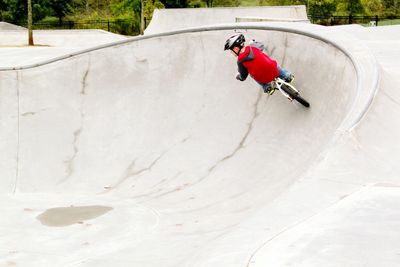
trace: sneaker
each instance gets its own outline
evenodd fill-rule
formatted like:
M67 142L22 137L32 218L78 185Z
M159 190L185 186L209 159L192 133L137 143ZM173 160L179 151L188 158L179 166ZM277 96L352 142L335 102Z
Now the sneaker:
M266 93L270 95L274 95L273 94L275 91L275 89L271 87L267 87L269 88L263 88L265 94Z
M291 83L294 81L294 75L293 74L289 74L291 75L286 79L285 80L286 82Z

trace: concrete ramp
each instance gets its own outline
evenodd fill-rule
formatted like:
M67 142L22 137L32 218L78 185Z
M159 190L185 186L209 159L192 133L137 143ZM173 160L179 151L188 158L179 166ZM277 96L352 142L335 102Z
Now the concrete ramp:
M44 61L73 54L84 49L90 49L94 46L109 44L117 41L126 40L126 36L111 33L101 30L35 30L33 33L35 46L28 46L28 34L27 30L18 31L12 30L4 31L0 30L0 69L4 69L21 66L36 65Z
M258 18L263 20L268 19L268 20L293 21L308 21L305 6L298 5L300 6L271 6L249 7L225 8L196 8L174 9L158 9L154 10L152 19L149 25L145 30L145 34L152 34L181 29L192 27L202 27L200 26L237 22L238 18L241 22L250 21L249 19L245 20L245 18L252 17L253 21Z
M0 21L0 31L7 30L13 30L11 31L20 30L26 30L26 28L20 26L5 22Z
M0 266L124 266L157 267L188 266L193 267L220 266L283 266L288 262L295 266L333 266L331 257L344 259L342 266L364 266L360 256L364 250L355 248L348 254L340 253L348 248L345 243L335 242L342 233L329 232L331 239L313 239L313 228L322 232L329 223L325 218L346 218L337 202L350 208L357 204L358 198L343 199L364 187L362 183L324 179L324 171L331 172L336 167L329 167L324 159L359 126L369 107L378 85L379 74L375 59L360 42L335 30L317 26L279 23L267 25L244 24L202 28L134 38L48 62L37 67L17 68L0 71L0 172L2 176L0 191L2 218L0 226L4 233L0 241ZM311 105L310 110L291 103L277 93L271 97L261 93L260 88L250 79L243 83L235 80L236 60L222 49L226 37L239 28L249 37L267 43L268 53L296 74L297 85ZM324 242L338 244L333 254L324 255ZM399 227L393 224L391 233L396 233ZM372 241L365 249L374 249ZM315 240L318 247L308 247ZM398 238L390 244L398 245Z

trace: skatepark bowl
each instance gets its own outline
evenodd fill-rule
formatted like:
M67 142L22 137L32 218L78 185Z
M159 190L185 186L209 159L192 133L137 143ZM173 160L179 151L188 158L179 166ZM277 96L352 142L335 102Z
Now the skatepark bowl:
M379 245L389 240L398 245L399 226L389 224L386 237L363 232L367 227L375 234L385 223L373 215L385 205L378 201L372 207L365 202L379 197L379 190L391 190L391 187L366 188L362 178L350 180L355 171L340 172L336 164L342 159L353 159L344 145L347 140L354 140L352 133L367 112L378 85L379 75L375 58L354 40L347 41L341 33L320 26L279 23L268 26L244 24L197 28L131 38L36 64L0 70L0 135L1 211L0 266L120 266L161 267L184 266L191 267L272 266L394 266L399 259L393 248L374 244L373 238ZM308 109L290 102L278 93L268 97L250 77L246 82L235 81L236 59L223 49L224 40L236 31L266 44L267 53L296 75L296 85L312 107ZM392 210L382 214L382 220L390 220ZM383 265L380 256L390 254ZM391 200L398 201L393 191ZM328 156L337 161L325 161ZM327 179L327 173L337 175Z

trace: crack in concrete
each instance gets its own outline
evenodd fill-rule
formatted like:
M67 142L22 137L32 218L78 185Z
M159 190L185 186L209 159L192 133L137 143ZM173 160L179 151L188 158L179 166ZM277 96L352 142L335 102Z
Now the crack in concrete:
M83 95L86 95L86 88L87 84L86 81L89 73L90 63L90 58L89 60L88 67L84 75L82 80L82 84L81 88L82 88L80 93Z
M167 191L152 198L150 200L156 199L164 196L174 192L181 191L185 189L193 186L199 183L208 178L217 167L221 164L227 161L235 156L239 151L245 147L245 145L244 145L248 138L253 128L255 122L260 113L259 114L258 107L262 97L262 94L260 90L256 100L257 101L253 104L254 108L254 109L251 121L248 123L248 127L244 135L241 139L241 140L235 149L228 155L219 160L212 166L208 169L207 174L203 176L195 182L191 184L185 184L178 187L174 189Z
M117 188L127 180L130 178L137 176L145 172L151 171L153 168L162 158L168 151L167 149L166 151L162 152L156 159L151 162L149 166L143 168L135 171L135 167L137 159L136 159L132 162L130 164L125 171L124 174L121 179L114 184L114 185L107 187L103 193L106 193Z
M79 151L78 144L80 136L83 130L83 126L85 118L85 114L83 110L84 106L85 99L83 96L87 95L86 94L87 80L90 69L90 57L89 60L87 68L83 76L81 84L81 89L80 93L82 96L81 102L80 105L80 127L72 133L74 137L73 142L73 153L71 157L63 162L66 164L66 176L58 183L62 183L69 179L72 175L74 171L74 162L76 158Z
M24 112L26 113L22 113L21 116L25 117L26 116L32 116L36 114L36 112Z
M177 145L184 143L188 140L189 140L191 136L186 137L170 147L160 154L149 166L136 171L134 170L136 163L137 159L136 159L132 162L130 164L127 169L126 169L122 178L113 185L104 187L105 191L101 192L100 193L100 194L107 193L110 191L115 189L125 182L128 179L134 176L140 175L141 174L147 171L151 171L156 164L170 151Z
M73 154L70 159L69 159L63 162L66 164L66 170L67 174L65 178L61 181L59 182L63 182L68 179L72 175L74 170L73 165L73 163L77 155L79 150L78 149L77 143L79 139L80 133L81 135L82 128L81 128L72 133L74 134L73 149Z
M396 99L391 96L386 92L383 90L381 90L384 96L385 95L388 99L389 100L393 103L398 106L400 106L400 102L396 100Z
M286 33L284 41L284 48L282 60L280 64L278 65L283 66L285 65L285 64L287 52L286 51L288 47L288 37Z
M131 198L133 199L137 199L141 198L150 197L147 199L142 201L137 203L137 204L141 204L143 203L159 197L159 195L156 195L154 194L156 194L162 191L162 188L160 188L156 190L152 190L146 193L138 194L140 195L135 195ZM151 189L156 188L164 184L169 183L174 180L176 179L184 173L182 172L178 172L177 174L170 178L163 179L159 182L155 184L148 189ZM155 195L155 196L151 196L153 195Z
M19 174L20 146L20 88L20 72L18 71L16 72L17 92L17 138L16 157L16 167L15 178L15 182L13 190L13 194L16 194L19 182Z
M261 98L262 94L260 92L254 105L254 109L251 121L248 123L248 127L246 132L242 138L238 145L233 151L233 152L226 156L221 159L211 167L208 169L208 173L206 176L199 180L200 181L204 180L206 178L222 163L234 157L239 151L245 147L245 145L244 145L248 138L253 128L254 123L260 113L258 112L258 108Z

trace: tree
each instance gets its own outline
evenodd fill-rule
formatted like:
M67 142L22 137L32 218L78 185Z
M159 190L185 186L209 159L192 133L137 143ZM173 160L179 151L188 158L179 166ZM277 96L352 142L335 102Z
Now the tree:
M218 7L218 6L223 7L236 7L240 5L240 0L214 0L213 5L213 6Z
M264 4L266 4L276 6L296 5L303 4L301 5L306 5L308 1L306 0L259 0Z
M70 13L72 9L70 4L70 0L50 0L49 3L50 8L53 10L54 14L59 20L60 26L62 22L62 20L66 15Z
M0 0L0 21L4 20L3 19L3 14L6 10L7 9L7 5L5 1L4 0Z
M383 11L383 4L381 0L362 0L362 4L364 7L365 12L369 15L382 15Z
M6 16L7 20L13 23L17 24L27 20L28 16L28 0L5 0L7 11L3 12L3 16ZM37 21L42 19L51 12L50 8L49 8L47 0L31 0L32 14L32 22Z
M161 3L167 8L184 8L188 7L188 0L161 0Z
M343 12L349 15L352 15L364 13L364 8L360 1L361 0L339 0L339 2L337 6L337 11L339 12Z
M383 5L386 13L387 15L392 16L396 15L400 13L400 1L398 0L382 0Z
M309 11L313 16L317 16L328 17L332 15L335 12L336 8L336 4L335 0L309 0Z
M111 5L111 9L113 14L116 15L131 14L132 18L135 13L139 15L140 14L141 6L141 1L139 0L112 0Z
M157 0L147 0L144 6L144 16L147 20L151 20L153 12L156 9L161 9L165 8L165 7L162 2L161 2Z
M32 4L31 0L29 0L27 1L28 9L28 43L31 47L32 46L34 45L33 38L32 21Z

